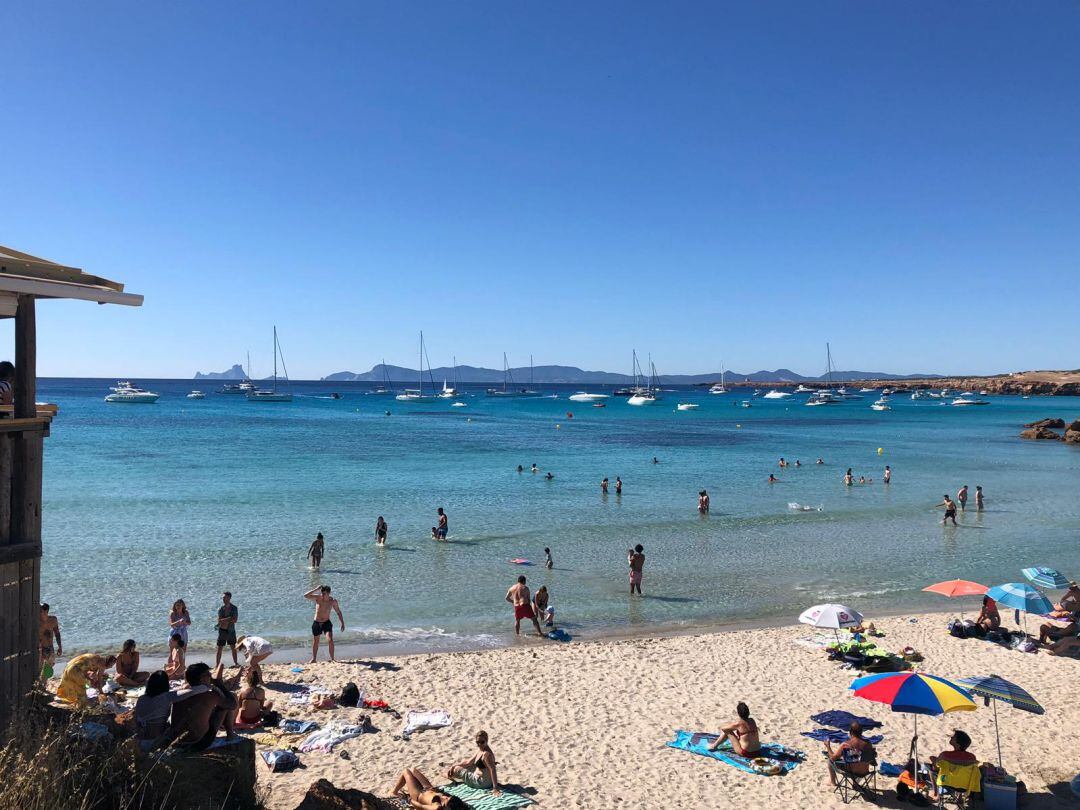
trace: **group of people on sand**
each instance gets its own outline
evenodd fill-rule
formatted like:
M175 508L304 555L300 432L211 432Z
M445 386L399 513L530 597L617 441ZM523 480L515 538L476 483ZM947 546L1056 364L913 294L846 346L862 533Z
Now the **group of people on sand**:
M936 508L944 508L944 515L942 519L942 526L951 521L954 526L958 525L956 519L957 511L966 512L966 506L969 499L969 486L965 484L958 490L955 501L947 493L943 495L943 501L936 506ZM984 512L985 498L981 485L976 485L974 495L976 512Z
M1065 622L1064 627L1047 622L1040 625L1038 643L1053 655L1070 655L1080 650L1080 585L1075 581L1070 581L1066 591L1047 617ZM984 633L1000 630L1001 617L995 600L984 594L980 611L974 625Z

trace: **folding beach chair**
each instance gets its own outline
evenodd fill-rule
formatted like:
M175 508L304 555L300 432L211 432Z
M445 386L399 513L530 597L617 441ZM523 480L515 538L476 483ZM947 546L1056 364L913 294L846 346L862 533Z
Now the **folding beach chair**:
M876 759L872 759L868 764L869 768L866 774L854 774L847 769L853 764L862 764L861 759L854 762L834 762L825 751L829 770L834 784L834 791L845 804L850 802L855 796L876 798L877 792L876 778L877 774Z
M956 810L967 810L970 806L972 793L981 791L981 771L978 763L958 764L939 759L935 766L935 782L938 793L938 808L956 808Z

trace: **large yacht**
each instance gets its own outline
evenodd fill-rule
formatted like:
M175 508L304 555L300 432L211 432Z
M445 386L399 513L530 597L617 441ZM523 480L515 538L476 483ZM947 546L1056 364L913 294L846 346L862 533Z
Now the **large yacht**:
M112 403L150 404L156 403L160 396L159 394L138 388L128 381L118 381L117 385L110 389L113 393L106 396L104 401Z

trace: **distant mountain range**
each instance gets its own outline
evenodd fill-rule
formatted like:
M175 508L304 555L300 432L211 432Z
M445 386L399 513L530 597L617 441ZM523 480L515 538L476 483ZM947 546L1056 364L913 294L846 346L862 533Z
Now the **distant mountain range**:
M566 384L625 385L634 383L630 375L600 371L590 371L568 366L547 365L509 369L516 384ZM376 364L369 372L343 371L331 374L321 379L330 382L346 381L383 382L387 377L394 382L419 380L419 370L389 365ZM824 375L811 377L802 375L788 369L778 369L773 371L763 370L750 373L727 371L726 377L729 382L795 383L824 381ZM502 370L462 365L456 368L456 378L463 383L502 384L504 377ZM887 379L891 380L936 378L941 375L929 374L896 375L882 372L838 371L831 376L834 381ZM661 384L689 385L711 383L720 379L720 371L710 373L691 375L660 375ZM437 381L455 381L455 370L452 366L431 369L431 376Z
M239 364L234 364L230 370L222 372L207 372L209 373L198 372L194 375L194 379L199 380L204 380L208 379L215 380L243 380L247 376L243 366Z

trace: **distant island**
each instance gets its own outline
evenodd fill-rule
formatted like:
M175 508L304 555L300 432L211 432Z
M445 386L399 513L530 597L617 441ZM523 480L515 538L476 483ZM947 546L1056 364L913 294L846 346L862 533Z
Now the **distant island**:
M247 375L242 365L235 363L229 370L221 372L211 372L205 373L197 371L193 377L197 380L241 380L246 379Z

